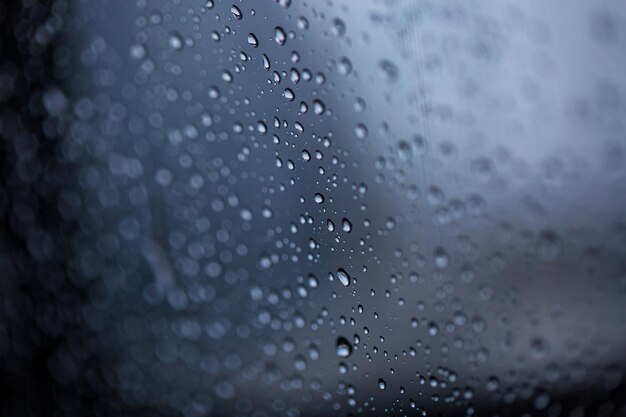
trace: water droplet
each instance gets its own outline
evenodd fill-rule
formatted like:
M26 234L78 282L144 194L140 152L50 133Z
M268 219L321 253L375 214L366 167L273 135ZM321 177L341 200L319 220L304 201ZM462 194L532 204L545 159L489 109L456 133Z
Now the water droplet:
M351 355L352 351L352 347L349 341L344 337L341 336L337 338L336 343L336 355L342 358L347 358Z
M286 88L283 93L283 95L287 100L292 101L295 99L295 95L293 91L289 88Z
M431 336L436 336L439 332L439 328L437 324L433 322L430 322L429 325L428 330L428 334Z
M379 64L381 70L383 75L387 81L391 82L395 82L398 77L398 69L395 64L388 60L381 60Z
M242 208L240 212L240 214L241 218L245 221L251 221L253 217L253 215L251 211L247 208Z
M229 83L232 82L233 78L232 74L227 70L225 70L222 74L222 78L224 81Z
M386 389L386 382L381 378L379 378L378 383L378 385L379 389L384 390Z
M337 277L342 285L347 286L351 285L350 284L350 277L348 273L342 268L337 269Z
M435 266L439 269L446 269L449 263L449 256L443 248L439 247L435 249Z
M357 98L354 103L354 108L356 112L363 112L366 108L366 102L361 98Z
M355 132L357 136L357 138L361 139L365 139L368 135L368 130L366 126L364 124L360 123L355 127Z
M325 200L324 196L320 193L316 193L314 196L314 201L319 204L322 204Z
M333 18L331 30L334 36L342 36L344 35L346 31L346 27L344 22L340 19L339 18L335 18L334 20Z
M351 232L352 228L352 224L351 223L347 218L343 218L342 221L342 229L343 231L348 233Z
M351 61L347 58L346 57L342 57L339 61L338 66L338 70L341 75L347 75L351 73L352 71L352 65Z
M313 102L313 106L314 112L316 115L320 115L324 113L325 108L324 103L317 99L316 98Z
M263 66L265 70L269 70L271 65L270 66L270 61L267 55L265 54L262 55Z
M247 38L248 44L252 46L253 48L257 48L259 44L258 41L257 37L252 33L249 33Z
M130 55L133 59L138 60L139 60L143 59L146 55L146 50L144 46L140 44L135 44L131 46L130 51Z
M284 45L286 41L286 35L283 29L282 28L277 26L275 29L275 34L274 39L276 43L280 45Z
M412 157L412 150L411 145L407 142L403 140L402 140L398 142L398 143L396 151L397 156L400 161L405 162L409 161Z
M177 50L181 50L183 47L184 43L182 37L177 33L171 33L168 38L168 42L170 47L173 49Z
M317 288L319 285L319 281L317 277L315 276L316 275L310 274L308 278L308 284L310 288Z
M300 30L304 30L308 28L309 27L309 23L307 19L305 17L301 16L298 20L297 25Z
M233 15L237 20L241 20L242 18L242 13L240 9L237 6L233 5L232 5L230 10Z

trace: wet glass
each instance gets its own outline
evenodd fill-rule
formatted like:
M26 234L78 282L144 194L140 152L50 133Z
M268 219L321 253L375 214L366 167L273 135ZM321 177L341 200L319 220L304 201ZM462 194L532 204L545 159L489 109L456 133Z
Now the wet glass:
M295 1L65 0L42 2L23 0L0 6L0 24L3 28L0 70L1 201L0 306L1 411L6 416L48 415L281 416L625 416L626 386L626 7L615 1L525 2L374 0Z

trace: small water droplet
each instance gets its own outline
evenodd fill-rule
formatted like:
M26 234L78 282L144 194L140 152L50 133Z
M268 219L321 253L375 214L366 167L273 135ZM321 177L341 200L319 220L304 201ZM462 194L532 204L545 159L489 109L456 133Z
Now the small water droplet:
M276 43L280 45L284 45L286 41L286 35L283 29L282 28L277 26L275 29L275 34L274 39Z
M386 383L381 377L380 379L379 377L378 384L379 389L384 390L386 389Z
M398 77L398 69L394 63L390 61L385 59L380 61L379 65L383 75L387 81L391 82L395 82Z
M269 70L271 65L270 66L270 61L267 55L265 54L262 55L263 66L265 70Z
M365 139L368 135L368 130L366 126L364 124L360 123L355 127L355 132L357 136L357 138L361 139Z
M304 30L308 28L309 27L309 23L307 19L305 17L301 16L298 20L297 25L300 30Z
M344 337L341 336L337 338L336 345L336 355L342 358L347 358L351 355L352 351L352 347L349 341Z
M348 273L343 268L339 268L337 271L337 277L342 285L346 286L346 287L350 285L350 277Z
M257 48L259 43L257 38L253 33L249 33L247 38L248 44L252 46L253 48Z
M177 33L171 33L168 38L168 42L170 47L173 49L177 50L181 50L183 47L184 43L182 37Z
M222 74L222 78L224 81L229 83L232 82L233 78L232 74L229 71L225 70Z
M292 101L295 99L295 95L293 91L289 88L286 88L283 93L283 95L287 100Z
M324 113L325 109L324 103L317 99L316 98L313 102L313 106L314 112L316 115L320 115Z
M346 31L346 27L344 22L340 19L339 18L335 18L334 20L333 18L331 30L334 36L342 36L344 35Z

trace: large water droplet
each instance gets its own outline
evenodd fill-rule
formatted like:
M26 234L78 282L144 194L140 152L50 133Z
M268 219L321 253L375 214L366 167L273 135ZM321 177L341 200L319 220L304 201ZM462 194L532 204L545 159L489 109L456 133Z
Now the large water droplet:
M230 10L233 15L237 20L241 20L242 18L242 13L240 9L237 6L233 5L232 5Z

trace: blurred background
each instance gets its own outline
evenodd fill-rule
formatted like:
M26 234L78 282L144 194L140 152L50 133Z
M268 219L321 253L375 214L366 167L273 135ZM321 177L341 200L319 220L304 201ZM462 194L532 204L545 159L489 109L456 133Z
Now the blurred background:
M7 416L496 416L605 417L626 415L626 9L617 1L362 0L305 1L291 0L3 0L0 7L0 414Z

